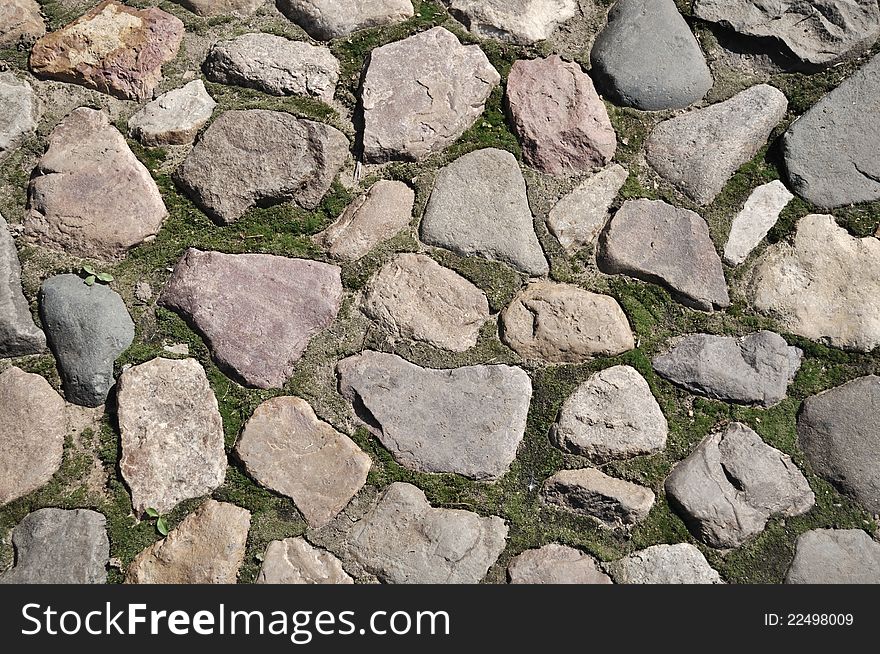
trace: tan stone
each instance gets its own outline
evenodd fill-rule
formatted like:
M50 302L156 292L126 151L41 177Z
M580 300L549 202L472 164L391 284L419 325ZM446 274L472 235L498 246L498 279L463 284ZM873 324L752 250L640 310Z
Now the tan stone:
M354 584L352 577L345 572L339 559L329 552L314 547L302 538L298 537L269 543L256 583L261 584Z

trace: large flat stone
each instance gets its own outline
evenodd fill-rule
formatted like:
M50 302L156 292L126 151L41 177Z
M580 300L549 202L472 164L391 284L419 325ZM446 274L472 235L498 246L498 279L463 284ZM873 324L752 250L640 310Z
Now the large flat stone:
M344 571L340 560L331 553L314 547L301 537L269 542L260 571L256 580L257 584L354 584L354 579Z
M578 9L577 0L446 0L450 13L467 27L469 31L481 37L492 38L519 45L527 45L548 39L559 25L574 17Z
M290 19L300 25L312 37L319 40L328 40L346 36L357 31L387 25L406 20L415 14L411 0L357 0L350 2L343 0L277 0L278 9Z
M37 0L5 0L0 7L0 45L6 46L41 37L46 31L46 26L41 14L41 8Z
M574 513L595 518L600 524L610 528L628 527L642 521L647 517L655 501L655 494L648 488L609 476L594 468L562 470L545 481L541 491L541 497L546 502Z
M785 584L880 584L880 545L861 529L814 529L803 534L797 539L795 556L787 573Z
M31 86L27 81L20 79L10 72L0 72L0 160L13 151L28 137L34 133L37 127L40 116L38 100Z
M629 555L605 566L617 584L720 584L724 583L717 572L709 564L699 549L687 542L671 545L655 545Z
M21 268L17 250L5 220L0 214L0 357L18 357L42 352L46 346L45 334L35 325L28 301L23 294L21 282Z
M527 550L513 558L508 567L508 575L510 584L611 584L611 579L600 569L596 560L591 556L573 548L557 544L549 544L537 549Z
M210 119L217 104L207 92L202 79L192 81L178 89L172 90L149 103L136 113L128 122L130 134L148 146L181 145L192 143L198 132Z

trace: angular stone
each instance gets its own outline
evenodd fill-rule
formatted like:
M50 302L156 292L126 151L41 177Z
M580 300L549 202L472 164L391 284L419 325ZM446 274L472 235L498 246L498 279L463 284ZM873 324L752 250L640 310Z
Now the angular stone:
M689 391L715 399L742 404L760 404L767 408L785 399L787 389L800 367L803 354L799 348L788 345L780 335L765 330L741 337L691 334L675 341L671 350L654 358L653 367L658 374Z
M245 16L253 13L263 5L265 4L266 0L171 0L199 16L210 17L231 14L239 16Z
M789 128L783 139L783 154L790 186L798 194L819 207L831 208L880 200L880 164L876 155L880 147L880 132L875 128L880 121L880 56L875 55L871 60L818 102Z
M572 512L594 518L607 527L614 528L631 526L645 519L648 515L655 501L655 494L648 488L606 475L597 469L590 468L571 470L562 470L545 481L541 493L542 499L546 502Z
M399 255L383 267L370 281L367 287L362 306L364 313L394 337L418 340L437 347L457 352L462 352L476 345L480 329L490 317L488 299L480 289L456 273L440 265L428 256L408 253Z
M880 584L880 545L861 529L815 529L802 534L797 540L795 556L789 569L785 580L785 584Z
M310 405L298 397L277 397L261 404L248 421L235 450L247 473L260 484L292 499L311 527L318 528L328 524L349 502L365 483L372 461L351 439L335 430L331 425L318 419Z
M768 248L756 263L748 291L755 308L774 317L786 331L836 347L868 352L880 345L880 280L876 273L876 264L880 257L880 241L875 237L854 238L829 215L809 215L799 221L793 244L780 242Z
M806 480L789 456L764 443L753 430L741 423L731 423L726 429L707 436L689 457L674 467L665 484L668 499L674 508L679 512L694 535L712 547L719 548L737 547L762 531L772 515L789 517L803 514L813 506L815 498Z
M671 545L656 545L636 552L605 566L617 584L724 584L718 573L711 567L699 549L689 543L680 543Z
M492 91L500 82L500 76L477 45L463 46L452 33L441 27L435 28L375 49L371 53L362 88L363 123L363 156L369 162L383 162L395 159L419 161L451 144L475 123Z
M503 341L525 359L547 361L553 363L581 363L597 356L615 356L635 348L634 338L625 314L614 298L590 292L577 286L546 281L538 281L527 286L502 313L501 318Z
M876 409L880 401L880 376L865 376L806 399L798 419L797 429L799 445L806 455L815 471L848 495L853 497L874 514L880 513L880 423Z
M697 0L694 7L694 15L703 20L717 23L742 35L762 39L772 39L784 52L812 68L829 66L845 58L859 53L871 46L880 34L880 10L875 0L778 0L772 3L756 0Z
M315 548L301 537L269 542L260 571L255 583L262 584L354 584L353 578L344 571L341 561L329 552Z
M473 366L446 370L424 369L394 355L368 351L337 363L341 393L352 403L359 418L403 466L422 472L435 473L456 473L479 480L496 479L508 470L524 433L531 394L531 383L527 374L521 369L504 365Z
M0 158L16 149L23 140L35 132L40 116L37 98L29 83L20 79L10 72L0 72Z
M484 38L493 38L519 45L527 45L548 39L558 26L575 16L578 8L576 0L446 0L451 14L460 21L473 33Z
M258 110L226 111L214 121L176 172L175 179L203 211L222 224L235 223L249 208L292 201L309 210L315 209L329 190L336 175L348 156L349 142L340 131L325 124L298 118L284 112Z
M395 584L413 583L432 584L474 584L480 581L505 547L508 528L502 519L495 516L483 517L467 510L432 508L421 490L410 484L395 482L386 489L374 507L360 520L352 525L347 538L341 546L344 558L352 560L384 582Z
M0 375L0 471L0 506L31 493L48 483L61 465L66 431L64 401L41 376L24 372L12 366Z
M328 48L265 33L248 33L227 41L220 41L213 46L204 64L203 70L210 81L249 87L274 95L297 95L316 98L328 103L332 102L339 76L339 63Z
M411 0L356 0L352 2L342 2L338 0L278 0L277 5L280 11L303 28L312 37L319 40L328 40L345 36L360 30L383 26L403 21L415 15Z
M604 104L596 92L589 76L583 72L578 64L564 61L556 54L544 59L518 60L513 64L508 78L506 99L512 122L521 142L526 163L546 173L554 175L577 174L592 171L609 163L616 150L616 136Z
M726 263L736 266L744 262L751 252L764 238L777 221L783 209L794 197L780 180L775 180L767 184L757 187L751 194L739 214L734 218L724 251L723 258Z
M696 213L686 209L678 208L661 201L639 199L626 201L612 219L603 237L600 261L603 271L613 274L626 274L651 283L658 283L668 288L680 303L702 310L727 307L730 303L721 261L711 240L706 222Z
M102 584L106 582L106 570L109 560L109 541L106 530L106 517L100 513L86 509L65 510L54 508L44 508L27 515L13 530L12 539L16 554L16 566L0 576L0 584Z
M570 193L562 198L547 215L547 227L569 254L595 241L607 223L609 216L609 209L628 178L628 171L618 164L612 164L594 175L590 176Z
M650 111L683 108L702 99L713 85L712 75L697 41L672 0L618 0L609 12L607 24L595 40L591 54L592 74L601 92L605 93L617 104Z
M325 230L316 236L316 240L328 249L330 255L334 258L353 261L361 258L376 246L392 237L409 226L412 218L415 195L414 191L401 181L379 180L366 193L349 205L337 221Z
M24 219L25 236L33 242L74 256L109 260L122 259L129 249L155 236L168 213L158 188L146 167L134 156L121 133L112 126L107 115L102 112L83 107L72 112L52 132L46 152L40 160L31 178L29 189L29 210Z
M710 204L723 189L730 178L741 166L751 160L764 145L773 130L786 114L788 100L781 91L769 85L761 84L742 91L728 100L688 112L660 123L652 132L646 143L647 162L662 176L699 205Z
M162 79L162 65L174 59L180 46L185 30L181 20L155 7L139 10L113 0L105 0L70 24L48 34L37 41L30 54L30 67L39 77L77 84L127 100L141 102L151 99L155 88Z
M510 584L611 584L611 580L599 567L597 562L592 556L573 548L557 544L549 544L540 548L525 551L512 559L508 567L508 575Z
M41 353L46 348L46 340L44 334L34 323L29 304L23 294L21 280L21 268L17 250L4 218L0 214L0 357L15 357Z
M137 555L129 568L125 582L137 584L234 584L245 555L246 542L250 526L250 512L237 506L208 499L165 537Z
M476 255L507 263L518 270L531 275L544 275L550 270L540 244L534 231L533 218L528 202L524 178L515 157L508 152L492 148L473 151L459 158L439 172L421 224L421 238L427 244L446 248L465 256Z
M134 341L135 327L122 298L108 287L97 283L89 287L78 275L66 274L47 279L40 289L40 312L49 345L57 361L67 401L87 407L96 407L104 404L114 382L114 362Z
M182 145L192 143L200 129L209 121L217 104L208 93L201 79L197 79L180 88L164 94L138 111L128 122L131 135L147 146Z
M118 380L117 401L122 453L119 465L123 477L130 490L135 512L140 515L152 507L160 513L167 513L182 501L210 493L224 481L227 463L225 454L223 425L216 398L201 365L194 359L173 360L158 358L124 371Z
M647 382L633 367L618 365L606 369L592 375L562 404L557 421L551 430L550 439L556 446L569 453L586 456L597 462L653 454L663 450L667 441L668 424Z
M259 254L228 255L217 252L204 252L191 248L183 256L159 299L159 304L177 312L199 331L208 342L214 359L225 372L243 384L258 388L281 388L292 374L296 363L300 359L312 337L332 324L340 307L343 293L340 268L316 261Z
M4 0L0 8L0 46L11 46L22 40L26 41L32 39L38 38L45 34L46 30L45 23L41 15L41 9L39 3L35 0Z

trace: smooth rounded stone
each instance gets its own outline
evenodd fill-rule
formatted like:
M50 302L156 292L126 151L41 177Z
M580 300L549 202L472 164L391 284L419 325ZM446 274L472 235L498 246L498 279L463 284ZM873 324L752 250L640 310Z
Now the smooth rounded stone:
M697 0L694 6L694 15L702 20L717 23L744 36L772 40L786 53L812 69L829 66L847 57L860 53L872 45L880 34L880 8L875 0L777 0L771 3L760 0Z
M4 218L0 214L0 357L17 357L41 353L46 348L46 339L43 333L34 323L29 304L23 293L21 281L21 267L16 246Z
M227 111L219 116L204 133L189 155L175 174L175 180L207 215L221 224L234 223L251 207L293 201L304 209L313 210L319 205L348 156L349 142L342 132L330 126L310 120L299 119L287 113L257 109Z
M653 358L653 368L659 375L691 392L715 399L742 404L760 404L767 408L785 399L788 386L800 367L803 353L799 348L791 346L778 334L765 330L741 337L700 334L690 334L676 340L668 352Z
M318 40L328 40L345 36L360 30L388 25L406 20L414 16L414 9L411 0L277 0L277 8L292 21L300 25L309 35Z
M38 77L77 84L126 100L141 102L152 99L153 91L162 79L162 66L176 57L186 28L181 20L155 7L140 10L112 0L105 0L72 23L40 38L31 51L30 68Z
M655 494L648 488L609 476L594 468L562 470L545 481L541 493L542 499L546 502L571 512L594 518L601 524L610 528L628 527L644 520L648 515L655 501Z
M225 254L217 252L205 252L191 248L184 254L159 299L159 304L178 313L205 338L219 367L242 384L258 388L281 388L289 378L311 339L334 322L342 301L341 271L338 267L316 261L261 254Z
M772 86L760 84L740 92L728 100L683 114L657 124L646 143L646 154L648 162L659 174L699 205L707 205L713 201L738 169L753 158L764 145L773 130L786 114L788 104L785 94Z
M337 259L352 261L359 259L379 244L390 239L409 226L412 219L415 194L411 188L402 182L387 180L380 180L350 205L346 209L336 222L315 237L319 244L327 248L331 256Z
M783 153L789 184L796 193L819 207L833 208L880 199L880 163L876 154L880 148L880 130L875 129L880 120L880 55L875 55L871 60L818 102L805 114L793 123L783 138Z
M464 24L469 31L483 38L492 38L518 45L529 45L549 38L557 27L575 16L578 9L577 0L446 0L450 14Z
M777 222L782 211L794 197L781 181L775 180L754 189L743 208L733 220L727 242L724 249L723 260L733 266L743 263L756 246L764 239L770 230Z
M10 72L0 72L0 158L16 149L21 142L35 132L40 116L38 103L36 95L28 82L20 79Z
M135 584L234 584L244 557L251 516L250 512L232 504L208 499L195 511L188 516L162 540L157 542L137 555L128 570L124 583Z
M372 50L364 78L361 95L363 111L363 155L366 161L379 163L397 159L420 161L450 145L475 123L492 91L500 82L500 77L478 45L463 46L454 34L441 27L435 28Z
M816 472L828 480L843 492L855 499L874 514L880 513L880 424L876 408L880 402L880 377L871 375L859 378L809 398L805 401L797 422L798 443Z
M259 584L354 584L353 578L345 572L340 560L331 553L314 547L299 536L279 541L270 542L265 553L260 571L255 582Z
M168 213L158 188L146 167L134 156L122 134L111 124L107 115L103 112L83 107L72 112L53 131L49 138L48 147L32 175L29 188L29 208L24 220L24 234L31 242L78 257L114 260L123 258L129 249L154 237L159 231Z
M66 433L65 414L65 402L40 375L26 373L14 366L0 374L0 454L0 507L40 488L49 482L62 463L64 442Z
M527 286L501 314L502 341L525 359L546 361L552 363L581 363L598 356L614 356L633 349L636 343L626 316L617 301L612 297L589 292L577 286L546 281L538 281Z
M408 253L399 255L384 266L368 283L362 305L363 312L396 338L406 338L425 342L433 346L457 352L462 352L476 345L481 328L490 318L488 299L480 289L456 273L442 266L426 255Z
M657 545L635 552L620 560L606 565L606 568L616 583L621 584L723 584L718 572L711 567L699 549L689 543L680 543L671 545Z
M474 584L481 581L505 547L508 528L504 521L496 516L482 517L470 511L455 509L432 508L421 489L407 483L395 482L386 489L374 507L360 520L351 526L347 537L341 545L343 558L352 560L385 583L398 584Z
M710 237L708 227L704 219L693 211L673 206L658 200L637 199L626 201L612 219L601 240L600 265L603 271L612 274L623 274L667 287L679 302L691 307L708 311L729 306L730 301L721 261Z
M311 527L318 528L328 524L365 484L372 461L351 439L335 430L331 425L318 419L312 408L306 401L296 397L278 397L267 401L260 405L249 420L235 449L236 455L242 462L248 474L261 485L292 499Z
M508 78L506 101L513 125L523 147L525 162L543 172L554 175L570 175L593 171L609 163L616 151L616 136L604 104L596 92L590 77L582 71L577 63L565 62L557 54L544 59L518 60L513 64Z
M135 334L134 324L122 299L115 291L101 284L87 285L78 275L66 274L47 279L42 285L40 295L40 313L50 348L55 356L61 375L65 398L72 403L88 407L103 405L114 382L114 361L132 344Z
M164 94L141 109L127 122L132 136L148 146L181 145L192 143L198 132L210 119L217 104L208 93L202 80L196 79L180 88Z
M65 510L54 508L44 508L28 514L12 531L12 540L16 555L15 567L0 575L0 584L102 584L106 582L107 568L109 561L109 541L106 530L106 517L100 513L86 509Z
M151 507L164 515L182 501L208 494L224 482L227 463L224 445L223 425L216 398L201 365L194 359L175 360L158 358L127 369L119 378L117 392L117 414L121 437L122 454L119 465L122 476L130 490L134 510L139 516Z
M274 95L297 95L316 98L328 103L332 102L339 76L339 63L328 48L265 33L249 33L227 41L220 41L213 46L206 59L203 68L208 79L215 82L250 87Z
M549 544L540 548L525 551L513 558L508 567L509 584L612 584L611 580L599 567L598 563L592 556L573 548L557 544Z
M465 256L475 255L503 262L524 273L535 276L548 274L549 266L534 229L533 218L527 197L525 181L516 159L511 153L493 148L486 148L466 154L439 171L421 225L421 238L427 244L448 249Z
M251 14L265 4L266 0L171 0L186 9L202 17L212 17L230 14L240 16L246 16Z
M3 0L0 10L0 46L12 46L20 41L38 38L45 34L46 26L41 14L41 8L37 0Z
M547 225L549 230L569 254L595 241L608 222L610 208L629 175L627 170L615 163L589 177L558 202L548 214Z
M876 237L855 238L829 215L809 215L799 221L793 244L780 242L768 248L757 261L748 288L748 293L755 308L775 318L785 331L840 348L869 352L880 344L880 279L877 274L877 263L880 259L880 242Z
M880 545L861 529L814 529L803 534L797 539L795 556L787 573L785 584L880 584Z
M592 74L600 90L617 104L649 111L683 108L702 99L713 85L713 79L700 46L672 0L618 0L609 13L607 25L596 38L591 53Z
M657 453L665 448L668 431L667 421L646 380L631 366L617 365L593 374L565 400L550 434L551 441L565 452L586 456L597 462L628 458Z
M352 404L359 419L405 467L425 473L455 473L478 480L496 479L506 473L523 438L532 390L529 376L519 368L502 365L482 365L443 370L422 368L394 355L370 351L344 359L337 364L340 391Z
M776 515L790 517L804 514L814 505L815 497L807 481L788 455L764 443L753 430L741 423L731 423L726 429L707 436L689 457L675 466L665 482L667 496L672 506L681 514L692 533L701 540L714 548L729 548L738 547L763 530L770 517Z

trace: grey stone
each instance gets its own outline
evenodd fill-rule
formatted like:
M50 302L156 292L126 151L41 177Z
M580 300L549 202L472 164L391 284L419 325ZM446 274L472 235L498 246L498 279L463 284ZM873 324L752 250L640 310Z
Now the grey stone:
M475 123L492 91L500 82L500 77L478 45L463 46L455 35L440 26L372 50L362 86L363 130L363 156L369 162L383 162L395 159L420 161L450 145Z
M480 289L456 273L444 267L426 255L406 253L399 255L381 268L368 284L363 301L363 311L395 338L407 338L422 341L437 347L457 352L462 352L476 345L480 329L490 317L488 299Z
M728 100L699 109L695 109L660 123L652 132L646 143L646 157L651 166L662 176L699 205L710 204L723 189L730 178L741 166L753 158L785 115L788 103L784 94L772 86L760 84L740 92Z
M345 136L335 128L311 120L299 119L287 113L256 109L241 111L228 111L219 116L205 132L176 173L175 179L200 207L212 218L223 224L235 222L251 207L293 201L305 209L312 210L318 206L347 158L349 143Z
M29 304L22 292L21 277L21 268L17 250L4 218L0 214L0 357L15 357L41 353L46 348L46 340L44 334L34 323Z
M528 202L524 178L515 157L507 151L490 148L475 151L460 157L439 172L421 224L421 238L427 244L446 248L463 255L476 255L507 263L519 271L532 275L544 275L550 270L540 244L534 231L533 218Z
M623 365L617 365L593 374L563 403L556 422L551 431L551 440L556 446L569 453L586 456L597 462L653 454L663 450L667 441L668 424L646 380L633 368Z
M106 518L100 513L86 509L65 510L54 508L44 508L27 515L13 530L12 539L16 554L16 566L0 576L0 584L102 584L106 582L106 570L109 560L109 541L106 530Z
M223 425L216 398L201 365L194 359L175 360L158 358L125 370L119 378L117 393L118 417L122 452L119 469L131 493L134 510L139 515L151 507L164 514L169 512L181 501L208 494L224 482L227 464L224 443Z
M799 348L791 346L778 334L765 330L741 337L691 334L675 341L671 350L654 358L653 367L658 374L689 391L715 399L744 404L758 404L769 407L783 400L788 387L800 367L803 354Z
M255 583L262 584L354 584L353 578L345 572L340 560L331 553L314 547L299 536L279 541L270 542L264 556L262 566Z
M668 500L683 517L690 530L701 540L715 548L736 548L762 531L771 516L778 515L789 517L804 514L814 505L815 497L803 475L787 455L764 443L754 431L740 423L731 423L726 429L707 436L689 457L674 467L665 484Z
M197 79L180 88L168 92L146 105L129 119L128 125L131 135L148 146L181 145L192 143L198 132L211 119L216 103L207 92L202 80Z
M0 161L7 154L16 149L21 142L35 132L40 116L39 107L36 95L28 82L20 79L10 72L0 72Z
M611 579L599 567L598 563L592 556L573 548L557 544L549 544L537 549L527 550L513 558L508 567L508 575L510 584L611 584Z
M189 249L175 267L174 272L159 299L159 304L180 314L202 334L209 344L213 358L224 371L241 383L258 388L281 388L289 378L311 339L334 322L340 307L343 293L340 268L316 261L259 254L233 255Z
M725 262L733 266L741 264L764 238L777 221L781 212L794 197L779 179L755 188L748 198L743 208L733 220L723 256Z
M609 220L609 209L628 178L629 173L620 164L612 164L583 181L572 192L561 198L549 213L547 219L547 227L569 254L595 241Z
M227 14L231 14L239 16L245 16L253 13L264 4L267 0L171 0L199 16L208 17L213 17Z
M618 561L605 565L616 583L621 584L723 584L718 572L711 567L699 549L687 542L671 545L655 545L629 555Z
M615 103L650 111L683 108L702 99L713 85L712 75L697 41L672 0L618 0L609 13L607 25L596 38L591 54L592 74L600 90L608 95Z
M645 519L648 515L655 501L655 494L648 488L609 476L594 468L562 470L545 481L541 493L542 499L546 502L575 513L595 518L601 524L610 528L629 527Z
M472 366L447 370L425 369L394 355L367 351L362 354L344 359L337 364L341 392L354 406L359 419L393 454L402 465L421 472L456 473L479 480L496 479L508 470L524 434L531 395L531 383L527 374L521 369L504 365Z
M19 42L41 37L46 31L46 26L41 14L41 8L37 0L5 0L0 7L0 46L10 46Z
M880 377L867 375L809 398L805 401L797 423L798 443L816 472L828 480L843 492L854 498L874 514L880 513L880 424L876 409L880 401Z
M603 271L613 274L625 274L667 287L679 302L701 310L727 307L730 303L721 261L710 237L707 223L697 214L689 210L672 206L662 201L639 199L626 201L612 219L603 235L599 261Z
M485 38L493 38L518 45L529 45L549 38L558 26L575 16L578 8L576 0L446 0L450 14L464 24L470 32Z
M795 556L786 576L785 583L790 584L880 584L880 545L861 529L814 529L803 534L797 539Z
M783 153L789 184L796 193L819 207L834 208L855 203L872 202L880 199L880 164L876 155L880 147L880 132L875 128L880 121L880 56L876 55L862 67L817 103L790 127L783 138Z
M55 356L61 375L65 397L69 402L89 407L96 407L104 404L114 383L114 362L133 342L135 334L134 324L121 297L108 287L98 283L88 287L78 275L67 274L49 278L43 283L40 294L40 313L50 348Z
M320 40L328 40L345 36L357 31L391 24L406 20L415 14L411 0L278 0L277 5L280 11L299 25L314 38Z

